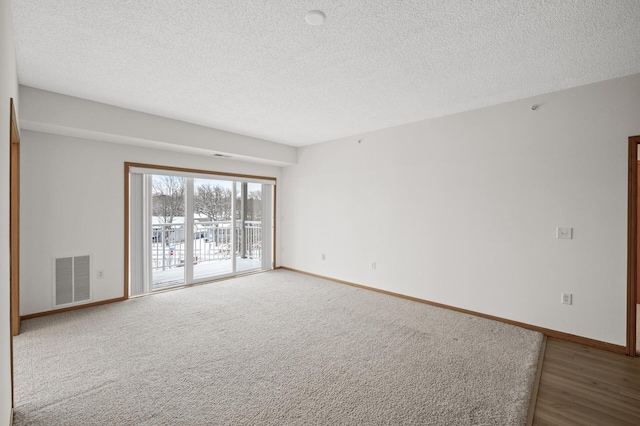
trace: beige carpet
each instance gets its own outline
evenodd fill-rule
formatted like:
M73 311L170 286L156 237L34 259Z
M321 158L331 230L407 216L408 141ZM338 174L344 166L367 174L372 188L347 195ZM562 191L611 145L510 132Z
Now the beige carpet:
M286 271L272 272L140 298L114 304L24 321L22 334L14 340L16 396L15 425L380 425L524 425L542 339L540 333Z

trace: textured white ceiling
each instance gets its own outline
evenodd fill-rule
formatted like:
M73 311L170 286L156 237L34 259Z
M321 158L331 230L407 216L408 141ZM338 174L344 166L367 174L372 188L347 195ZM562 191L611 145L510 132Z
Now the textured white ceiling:
M199 0L13 0L19 83L30 86L296 146L310 144L640 72L640 0L505 0L501 1L403 0ZM320 9L328 16L325 25L311 26L304 21L306 11Z

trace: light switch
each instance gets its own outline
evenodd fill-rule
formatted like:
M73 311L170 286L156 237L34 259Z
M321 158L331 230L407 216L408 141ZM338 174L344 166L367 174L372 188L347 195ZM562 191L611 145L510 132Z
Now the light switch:
M558 239L572 239L572 228L560 227L557 228L556 237Z

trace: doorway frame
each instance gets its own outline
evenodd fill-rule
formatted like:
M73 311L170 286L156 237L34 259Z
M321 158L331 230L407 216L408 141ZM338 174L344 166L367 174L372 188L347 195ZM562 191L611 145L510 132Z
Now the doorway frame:
M13 349L13 337L19 334L20 328L19 295L19 211L20 189L19 179L20 151L20 137L18 123L16 117L14 102L13 98L10 98L10 208L10 349L11 371L11 380L12 408L15 407L14 382Z
M637 300L638 256L638 167L638 144L640 144L640 135L629 137L628 152L628 252L627 265L628 269L627 278L627 341L626 354L632 357L636 357L636 342L637 312L636 308Z
M272 206L273 221L272 224L272 240L271 270L278 269L276 248L277 246L277 208L277 194L276 190L278 181L277 177L234 173L209 170L196 169L181 167L142 163L125 161L124 164L124 247L123 251L124 257L124 277L123 275L124 286L123 291L124 297L117 300L126 300L130 298L129 291L129 275L130 271L129 262L130 258L129 237L131 224L129 215L130 205L130 172L131 168L136 168L175 172L180 172L210 176L214 180L216 176L228 178L253 179L268 181L273 181ZM216 278L206 279L192 283L172 287L166 290L171 290L199 285L243 275L244 273L230 275ZM249 271L246 273L255 273L258 271Z
M10 284L11 316L11 330L12 336L18 335L20 331L19 296L19 254L20 192L20 137L15 112L13 97L10 100Z

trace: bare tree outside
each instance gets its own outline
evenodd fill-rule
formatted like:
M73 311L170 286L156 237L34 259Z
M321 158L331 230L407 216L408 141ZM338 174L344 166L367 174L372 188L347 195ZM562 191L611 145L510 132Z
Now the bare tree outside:
M195 192L194 201L194 207L195 213L202 214L208 217L209 221L226 221L231 220L231 209L232 193L231 189L222 185L214 185L210 183L205 183L198 186Z
M152 180L153 202L153 216L159 217L165 223L173 223L174 218L184 216L185 178L181 177L173 176L164 176L154 175Z
M258 221L262 220L262 190L256 191L249 191L247 198L247 220L252 221Z
M263 211L264 201L272 195L269 191L263 193L264 185L260 183L200 177L172 176L162 174L150 175L150 194L145 194L145 201L152 204L152 215L151 256L153 289L183 284L190 279L197 280L211 276L263 268L263 232L269 228L262 224L265 217L270 218L269 211Z

